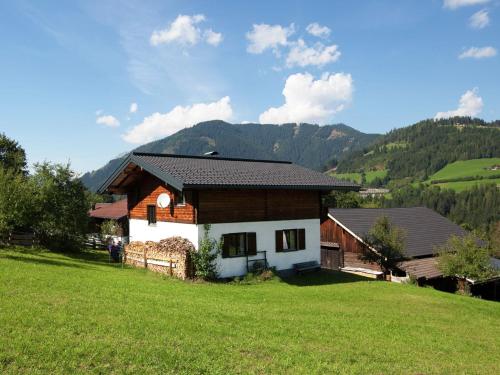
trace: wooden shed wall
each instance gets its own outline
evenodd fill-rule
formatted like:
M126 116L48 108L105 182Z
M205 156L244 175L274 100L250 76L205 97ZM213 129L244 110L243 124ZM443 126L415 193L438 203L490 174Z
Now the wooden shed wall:
M343 255L343 267L359 267L377 271L381 271L380 266L375 263L368 263L358 258L364 251L365 245L330 218L324 218L321 223L320 236L322 242L334 242L338 243Z

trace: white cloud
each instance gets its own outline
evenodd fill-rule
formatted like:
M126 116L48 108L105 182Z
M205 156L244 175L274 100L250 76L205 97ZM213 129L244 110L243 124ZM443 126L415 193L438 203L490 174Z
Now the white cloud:
M130 104L129 112L132 113L136 113L138 110L138 104L134 102Z
M451 9L453 10L461 7L482 4L489 2L489 0L444 0L444 2L443 6L446 8Z
M271 107L259 116L260 123L297 123L306 122L323 123L328 120L336 113L342 111L351 100L354 89L353 81L351 75L343 73L330 74L326 73L321 78L316 81L310 73L297 73L289 76L286 81L285 86L282 92L285 98L285 103L279 107Z
M95 114L96 116L100 116L103 112L103 110L101 109L97 110L96 109Z
M177 106L167 113L155 113L145 118L142 123L138 124L122 136L125 141L131 143L140 144L152 141L172 134L187 127L190 127L200 122L217 119L226 121L230 119L233 113L229 97L227 95L216 102L208 103L199 103L188 106Z
M474 28L475 29L481 29L485 27L490 23L489 15L488 10L484 9L475 13L470 17L469 22L470 27Z
M478 115L482 110L483 106L483 102L482 98L478 94L478 89L474 87L474 89L466 91L460 98L458 109L444 112L439 112L435 115L435 119L448 118L456 116L469 116L473 117Z
M331 30L328 27L324 26L319 25L321 24L315 23L311 23L306 27L306 31L310 34L317 37L326 37L330 34Z
M179 15L167 28L153 32L150 39L150 43L155 46L163 44L177 43L183 45L194 45L203 39L208 43L215 46L219 44L222 40L222 34L214 32L212 29L201 30L197 25L205 20L205 16L201 14L191 16L187 15Z
M111 115L105 115L97 117L96 122L98 124L103 125L109 127L118 127L120 124L119 120L113 116Z
M208 29L206 30L205 31L204 36L207 43L212 45L215 46L219 45L223 38L221 33L214 32L212 29Z
M288 37L294 33L294 25L292 24L288 27L284 27L280 25L254 24L253 29L246 34L249 44L247 47L247 52L255 54L259 54L268 49L273 49L274 52L277 52L278 48L282 46L286 46L288 43Z
M471 58L478 59L493 57L497 54L497 50L490 46L486 46L488 47L472 47L466 50L459 55L459 59Z
M337 45L324 46L322 43L316 43L314 46L310 47L300 38L298 41L294 43L288 54L286 61L286 65L289 67L299 66L304 67L309 65L320 66L337 61L341 55Z

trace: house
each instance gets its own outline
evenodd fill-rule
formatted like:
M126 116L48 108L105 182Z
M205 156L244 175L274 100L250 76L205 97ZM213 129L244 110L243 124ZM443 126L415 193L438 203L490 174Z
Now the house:
M113 220L117 222L119 229L115 236L117 241L126 242L129 233L128 222L128 212L127 199L123 199L110 203L96 203L94 209L89 211L88 214L90 218L90 231L93 233L101 233L101 224L107 220Z
M203 236L205 223L210 225L210 237L217 240L222 239L224 246L217 260L220 277L244 275L257 260L267 260L268 265L279 270L292 269L294 264L309 261L320 261L320 219L322 210L321 197L333 190L360 190L358 186L288 162L217 157L213 156L192 156L140 153L130 153L98 191L127 195L130 241L155 241L174 236L181 236L191 241L197 249Z
M359 208L351 209L329 209L327 216L323 218L321 225L321 242L323 250L323 263L336 264L341 270L376 278L383 278L383 272L378 264L365 262L359 258L364 251L370 251L363 240L379 217L385 216L395 225L405 230L405 238L404 255L406 259L399 263L397 270L393 270L392 281L400 281L411 275L420 280L429 280L442 277L442 273L438 270L435 255L437 255L437 247L446 243L451 236L464 236L468 233L459 226L430 209L423 207L414 207L410 208L366 209ZM339 258L332 262L330 258Z

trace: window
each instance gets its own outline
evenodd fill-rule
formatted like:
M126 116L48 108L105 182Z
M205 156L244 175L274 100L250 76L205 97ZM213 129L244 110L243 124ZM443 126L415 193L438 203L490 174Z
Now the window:
M286 229L284 230L279 230L275 232L276 246L276 251L281 252L301 250L305 250L305 229Z
M186 204L185 192L176 192L174 195L174 205L177 206L182 206Z
M222 237L223 245L222 258L239 257L249 255L256 255L256 233L249 232L247 233L236 233L224 234Z
M147 208L147 215L148 225L156 224L156 206L154 205L148 205Z

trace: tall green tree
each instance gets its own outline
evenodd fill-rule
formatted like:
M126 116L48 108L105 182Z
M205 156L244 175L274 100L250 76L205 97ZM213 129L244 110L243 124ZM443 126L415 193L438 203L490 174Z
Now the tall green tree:
M14 173L18 173L27 174L26 170L27 164L25 150L19 145L17 141L9 138L4 134L0 132L0 166L4 168L13 171Z
M404 230L392 224L387 216L382 216L376 220L376 221L368 233L365 237L364 241L367 245L375 250L375 252L369 249L366 249L361 256L362 259L379 264L386 273L395 267L396 263L404 257L404 252L405 234Z
M28 230L31 228L33 221L32 204L33 206L33 188L30 180L23 175L10 169L6 169L0 166L0 237L7 237L9 233L15 230Z
M88 217L87 213L90 207L90 203L85 188L74 172L70 169L69 165L53 164L45 162L45 163L35 165L35 172L32 178L35 193L34 198L33 210L37 219L33 225L44 244L53 249L70 251L80 249L83 242L84 236L88 229Z

